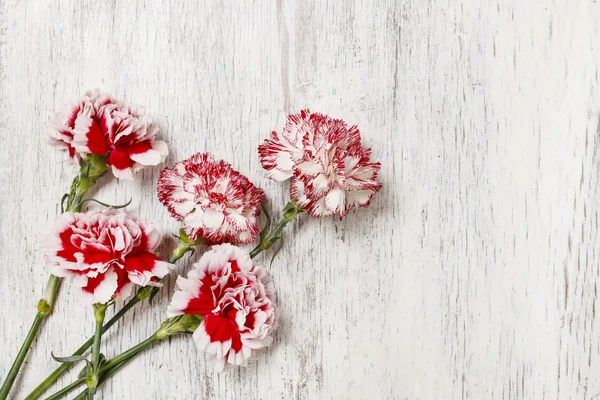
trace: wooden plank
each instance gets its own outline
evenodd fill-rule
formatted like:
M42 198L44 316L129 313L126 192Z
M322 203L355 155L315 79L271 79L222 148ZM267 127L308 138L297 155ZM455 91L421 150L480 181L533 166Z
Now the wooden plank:
M101 388L103 398L205 399L593 399L600 396L600 323L596 315L600 277L599 205L600 2L590 0L439 2L370 0L201 2L136 0L80 1L0 0L0 238L0 336L4 341L0 358L0 375L4 377L27 329L48 275L37 246L59 213L57 203L74 176L63 155L44 144L50 115L89 88L98 87L147 107L171 147L168 166L198 151L209 151L231 163L265 189L275 214L287 202L289 186L267 180L259 167L256 148L272 131L281 128L287 114L307 107L357 124L382 167L383 188L369 209L354 213L343 221L300 219L286 231L287 244L270 269L277 288L282 323L273 346L245 368L215 374L189 338L176 338L151 349ZM55 364L49 354L68 355L93 328L92 313L77 304L66 284L26 363L26 373L17 380L16 398L23 398ZM95 198L118 203L133 198L129 211L160 223L167 234L178 227L157 200L154 189L159 170L155 167L134 183L107 179ZM106 337L108 357L150 335L164 318L174 279L170 279L153 307L143 304ZM190 262L179 264L176 272L188 271ZM162 250L166 256L172 244L168 239ZM60 385L72 381L75 370ZM268 267L268 256L258 259Z

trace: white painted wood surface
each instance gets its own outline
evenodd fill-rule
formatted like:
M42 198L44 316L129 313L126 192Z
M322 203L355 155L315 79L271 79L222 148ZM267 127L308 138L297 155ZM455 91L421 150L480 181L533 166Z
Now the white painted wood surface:
M94 86L146 106L171 148L168 165L197 151L210 151L227 160L265 189L274 212L285 204L288 187L266 180L258 165L256 147L273 129L280 129L287 114L308 107L357 124L382 165L383 188L369 209L354 213L343 222L303 218L286 231L288 242L271 269L278 293L282 321L274 346L246 368L215 375L188 338L176 338L151 349L100 389L102 398L112 399L600 399L600 303L599 173L600 161L600 4L597 0L451 1L180 1L144 0L82 1L0 0L0 338L0 374L3 378L30 322L48 276L37 246L58 213L57 203L73 176L63 155L43 143L50 114ZM18 381L14 398L22 399L55 364L49 353L70 354L93 329L91 312L74 303L65 284ZM143 173L141 184L108 179L95 197L112 203L134 198L130 211L162 223L167 233L177 228L154 194L159 168ZM170 280L154 307L140 306L107 336L106 352L110 357L151 334L163 318L174 280ZM190 262L179 264L178 273L187 270ZM70 383L76 370L60 383Z

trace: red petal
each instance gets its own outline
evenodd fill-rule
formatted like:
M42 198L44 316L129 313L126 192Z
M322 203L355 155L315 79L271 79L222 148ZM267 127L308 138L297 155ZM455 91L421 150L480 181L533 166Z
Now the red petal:
M82 251L84 258L84 263L88 265L90 265L98 263L103 263L103 264L111 261L114 257L107 253L95 253L88 251Z
M88 277L87 285L81 288L85 292L91 293L93 294L96 289L102 282L105 278L105 274L99 274L98 276L94 278Z
M130 280L127 273L125 269L119 268L115 268L114 271L116 272L117 276L117 288L115 291L115 295L119 294L124 287L131 282L130 281Z
M147 252L143 252L135 255L129 255L125 260L125 269L127 272L132 271L142 272L147 271L152 271L154 268L156 262L162 260L154 254Z
M244 325L251 330L254 329L255 320L256 312L250 312L246 317L245 323Z
M144 153L152 149L152 144L151 140L148 140L141 142L128 146L127 150L129 154L139 154Z
M236 273L241 271L240 270L237 260L233 259L234 260L230 260L231 270L232 273Z
M63 249L58 251L57 254L58 257L61 257L67 261L74 262L78 261L73 254L81 250L72 245L71 241L71 237L73 233L72 228L68 227L65 231L61 232L59 235Z
M100 129L100 127L94 122L92 122L89 130L86 135L88 141L87 146L91 153L103 156L108 150L108 149L104 135Z
M204 277L202 285L200 288L200 293L198 297L191 299L187 306L183 311L185 314L204 315L210 314L214 310L215 306L214 297L212 292L210 289L211 282L209 277Z
M240 335L227 317L219 315L210 314L205 316L205 329L212 342L225 342L231 339L232 343L232 348L236 353L241 350L242 346Z
M131 167L132 164L127 151L117 148L111 151L107 159L107 165L111 165L120 170L124 170Z

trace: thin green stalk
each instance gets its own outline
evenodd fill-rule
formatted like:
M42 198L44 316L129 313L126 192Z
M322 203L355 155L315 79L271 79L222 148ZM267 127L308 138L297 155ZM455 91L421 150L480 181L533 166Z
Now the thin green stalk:
M74 400L86 400L87 398L87 391L82 391L79 395L74 398Z
M98 386L107 380L137 356L144 350L156 342L171 336L182 333L189 334L193 333L203 321L202 316L194 315L181 315L167 319L162 323L160 328L151 336L137 345L124 352L103 364L100 370L100 377L98 382ZM84 391L78 395L75 399L84 399L88 398L88 392ZM71 389L81 384L75 382L70 385Z
M103 334L107 331L116 323L133 307L142 300L157 294L160 289L158 287L146 286L138 291L136 295L103 326ZM35 400L40 398L44 392L58 380L69 368L74 362L65 362L58 367L31 392L24 400ZM188 252L193 251L195 245L199 244L200 242L193 244L180 243L173 251L168 263L174 263L184 256ZM71 355L76 356L83 355L92 345L95 338L91 337Z
M102 366L100 370L101 374L98 383L99 386L111 377L131 361L147 347L158 339L153 335L133 348L125 352L111 360ZM76 388L83 385L85 382L85 378L80 378L46 399L47 400L57 400L64 396ZM79 395L74 398L76 399L87 399L88 391L84 390ZM120 357L126 355L124 354L128 353L128 357ZM118 359L122 360L119 362L113 362Z
M73 363L66 362L68 363L63 363L54 371L37 387L27 396L25 400L30 400L37 399L54 383L58 380L58 379ZM107 331L127 313L132 308L143 299L136 295L105 324L102 329L104 334ZM72 354L74 356L83 355L92 345L95 337L90 337L85 343Z
M98 385L99 386L101 385L128 364L135 358L137 354L123 361L109 369L101 375ZM73 399L77 400L85 400L87 397L87 391L83 391ZM74 387L81 385L79 384ZM49 400L51 399L46 399Z
M155 334L145 340L141 342L137 345L122 353L104 364L101 369L102 374L106 373L107 371L116 366L135 357L145 349L152 344L161 339Z
M75 389L79 386L85 384L85 377L81 378L80 378L69 385L58 391L52 395L47 398L46 400L56 400L61 398L66 395L70 392ZM87 391L83 392L87 395Z
M93 399L98 383L100 371L100 365L101 355L100 351L102 334L103 334L103 323L105 318L106 304L97 303L93 305L96 324L94 339L92 347L92 364L90 373L85 380L88 387L88 396L90 400Z
M250 253L250 257L253 258L265 250L270 249L273 245L275 243L282 240L280 235L284 228L299 214L304 211L290 201L285 205L283 212L283 218L274 230L270 230L270 219L265 232L261 232L259 243Z
M33 341L44 317L40 312L38 312L22 346L17 355L10 369L6 379L0 390L0 399L5 400L7 397L11 389L15 379Z

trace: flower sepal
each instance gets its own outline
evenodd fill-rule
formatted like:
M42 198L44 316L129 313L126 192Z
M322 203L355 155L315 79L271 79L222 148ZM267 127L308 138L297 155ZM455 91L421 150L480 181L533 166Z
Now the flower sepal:
M180 245L191 247L204 244L206 242L205 238L200 237L196 239L192 239L188 236L183 227L179 229L178 235L174 235L178 240Z
M193 334L203 321L202 315L186 314L184 315L180 315L170 318L163 322L163 323L155 335L160 340L173 335L181 333Z
M303 212L303 210L290 200L286 205L283 210L283 218L288 222L292 221L296 216Z

